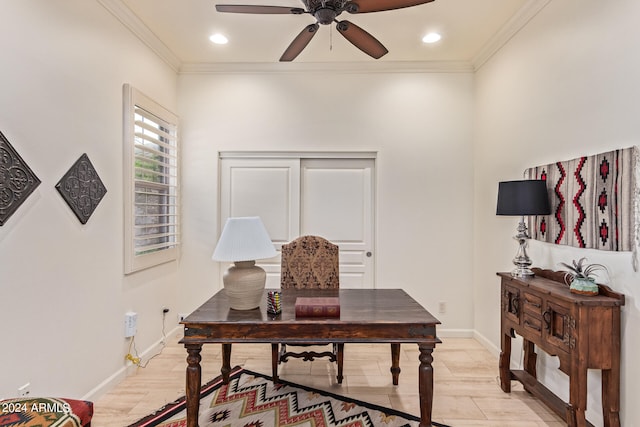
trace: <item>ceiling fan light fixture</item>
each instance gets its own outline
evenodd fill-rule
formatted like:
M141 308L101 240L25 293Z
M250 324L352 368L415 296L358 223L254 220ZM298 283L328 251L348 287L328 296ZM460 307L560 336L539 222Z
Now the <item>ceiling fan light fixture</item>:
M209 39L212 43L216 44L223 45L228 43L228 38L220 33L217 33L210 36Z
M325 25L331 24L335 19L337 15L336 10L329 8L321 8L315 11L314 16L320 24Z
M422 38L423 43L428 43L426 44L435 43L441 40L441 35L435 32L431 32L427 34Z

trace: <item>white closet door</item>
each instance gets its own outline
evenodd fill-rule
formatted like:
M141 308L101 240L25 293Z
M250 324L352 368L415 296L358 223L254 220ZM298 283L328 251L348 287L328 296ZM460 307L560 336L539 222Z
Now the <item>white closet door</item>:
M260 216L278 252L282 244L306 234L320 235L340 246L340 286L344 288L374 288L374 176L374 159L337 158L319 158L309 159L293 156L278 158L271 156L227 157L221 152L220 202L222 227L228 217L247 216ZM280 255L272 259L257 261L267 272L267 288L278 288L280 277Z
M374 214L373 159L303 159L301 165L301 214L300 223L301 235L311 234L323 236L340 247L340 287L345 288L374 288L374 262L373 253Z
M226 219L230 217L259 216L264 224L278 252L282 244L291 241L299 235L300 187L300 159L239 159L222 159L221 165L220 192L221 222L219 226L224 227ZM280 255L273 258L256 262L267 271L267 287L274 288L279 287L280 275Z

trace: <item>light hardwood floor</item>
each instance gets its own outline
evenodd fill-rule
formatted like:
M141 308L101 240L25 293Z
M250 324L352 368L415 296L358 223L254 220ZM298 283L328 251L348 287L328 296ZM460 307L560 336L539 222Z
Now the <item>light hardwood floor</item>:
M512 393L502 393L498 381L498 360L474 339L444 338L434 352L434 391L433 420L457 427L475 426L518 427L561 426L567 425L543 404L523 390L519 384L513 382ZM335 378L335 365L325 361L304 362L294 359L280 366L281 378L290 381L407 412L419 416L417 371L419 363L417 345L402 344L400 385L392 386L390 372L390 349L388 344L345 344L344 377L342 385L337 384ZM144 369L138 368L135 374L129 376L116 387L96 401L92 427L124 427L184 394L186 351L178 342L181 336L170 336L161 354L150 361ZM232 366L241 365L247 369L267 374L271 373L270 344L244 344L232 346ZM204 345L202 353L203 383L220 374L220 345Z

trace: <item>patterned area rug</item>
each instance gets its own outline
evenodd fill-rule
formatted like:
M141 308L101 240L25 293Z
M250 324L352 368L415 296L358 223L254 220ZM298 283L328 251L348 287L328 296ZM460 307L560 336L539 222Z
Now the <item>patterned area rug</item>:
M199 427L279 427L292 426L315 427L334 426L357 427L386 427L419 426L419 418L405 413L284 381L275 386L268 376L237 367L232 370L229 384L225 385L219 376L202 387L199 416ZM185 398L184 397L133 424L128 427L179 427L186 426ZM434 422L434 426L447 427Z

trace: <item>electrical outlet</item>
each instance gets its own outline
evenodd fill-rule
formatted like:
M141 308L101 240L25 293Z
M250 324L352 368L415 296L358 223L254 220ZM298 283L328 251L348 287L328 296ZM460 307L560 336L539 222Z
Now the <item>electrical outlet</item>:
M125 338L134 337L137 331L137 313L133 312L127 312L125 315L125 325L124 332Z
M442 314L446 313L446 307L447 303L445 302L439 302L438 308L438 312Z
M30 395L30 384L29 382L18 388L18 397L26 397Z

